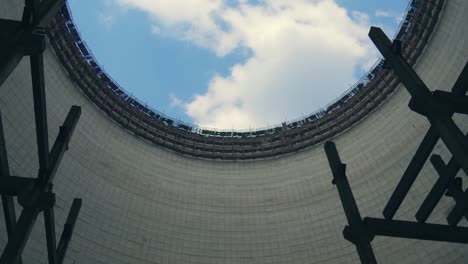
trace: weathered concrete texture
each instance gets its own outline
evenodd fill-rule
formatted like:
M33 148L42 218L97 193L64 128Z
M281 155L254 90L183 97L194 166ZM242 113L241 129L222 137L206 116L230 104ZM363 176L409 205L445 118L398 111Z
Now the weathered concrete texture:
M346 222L336 189L331 183L331 175L322 145L291 155L275 159L239 162L227 162L193 159L160 149L134 136L114 123L89 101L69 79L49 49L45 54L49 128L52 143L71 105L81 105L83 113L55 181L57 197L56 213L57 233L61 231L73 197L83 197L83 206L68 253L66 263L352 263L359 262L354 246L343 239L341 232ZM343 161L348 164L349 179L363 216L380 216L385 204L428 127L428 122L407 108L409 97L405 89L399 89L386 103L358 125L335 139ZM38 165L36 149L29 60L24 59L0 90L0 108L3 115L11 174L36 177ZM468 58L468 0L449 0L431 41L417 64L416 69L431 89L450 89ZM373 243L379 263L467 263L468 249L466 245L399 239L376 238ZM397 215L398 219L414 220L414 214L437 177L432 167L427 163L423 171ZM23 255L24 263L46 263L46 250L43 223L41 215ZM20 18L22 1L2 0L0 4L0 17ZM443 223L454 202L445 197L428 222ZM7 240L2 214L0 224L0 244L3 248ZM464 131L468 131L468 117L455 116L457 121ZM434 150L448 160L449 156L445 147L441 144Z

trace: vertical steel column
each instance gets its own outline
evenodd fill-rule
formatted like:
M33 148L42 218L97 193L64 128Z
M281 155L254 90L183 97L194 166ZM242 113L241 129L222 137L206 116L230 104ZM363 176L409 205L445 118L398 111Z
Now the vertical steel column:
M355 244L362 263L377 263L370 242L372 241L373 237L367 233L365 228L355 200L345 173L346 165L342 163L334 143L329 141L325 143L324 147L329 163L333 176L333 182L337 187L338 191L345 214L349 224L343 231L345 238Z
M31 74L32 76L33 98L35 119L36 129L36 137L38 149L39 165L39 178L43 177L49 166L49 151L48 134L47 117L46 100L45 87L43 63L43 57L42 53L30 55Z
M52 206L51 208L45 209L44 212L44 218L46 234L47 249L48 255L49 264L55 264L57 263L56 256L56 235L55 228L54 209ZM49 184L49 188L48 193L49 193L55 197L55 196L52 192L52 184Z
M39 53L30 55L30 61L32 81L34 109L36 128L36 136L38 149L39 165L38 181L43 181L43 177L44 177L49 168L49 147L48 138L47 111L45 85L44 74L44 65L42 52L45 50L45 43ZM44 220L45 226L49 264L56 264L56 251L54 211L53 207L44 209ZM52 195L52 185L50 183L48 192ZM41 36L43 41L45 36Z
M10 195L1 194L1 196L7 232L8 240L13 240L13 234L16 224L16 218L15 207L13 197L9 196ZM7 154L4 133L2 115L0 111L0 177L11 177L9 173L9 167ZM21 264L22 262L20 257L17 262L11 262L14 263Z
M10 238L16 223L16 218L13 198L10 196L2 194L1 197L4 211L5 221L8 237ZM0 177L10 177L8 160L4 136L3 123L2 116L0 112Z

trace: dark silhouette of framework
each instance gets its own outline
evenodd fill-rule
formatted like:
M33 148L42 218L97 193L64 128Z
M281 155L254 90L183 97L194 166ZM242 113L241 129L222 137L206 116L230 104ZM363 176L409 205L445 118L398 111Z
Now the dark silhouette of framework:
M468 114L468 96L465 95L468 89L468 63L466 63L451 92L439 91L431 92L403 57L400 52L401 43L397 41L391 42L380 28L372 27L368 35L384 57L386 66L392 68L412 97L409 104L410 109L426 117L431 125L415 154L383 211L384 219L366 217L362 219L346 176L346 165L341 162L334 142L326 142L324 147L333 176L332 183L336 185L344 209L348 224L343 231L344 238L355 245L362 263L377 263L370 243L375 236L384 236L461 243L468 244L468 228L456 226L463 217L468 218L468 191L462 191L462 179L456 176L461 168L468 176L468 140L452 119L454 113ZM430 161L440 176L416 214L417 222L393 220L394 216L431 153L440 137L453 155L447 166L439 155L432 155ZM455 200L456 205L447 216L448 225L432 224L425 223L444 193Z
M0 264L21 263L21 255L37 218L40 212L44 212L48 257L50 264L58 264L63 262L82 203L81 199L75 198L66 221L58 246L56 244L55 224L54 215L55 195L52 191L52 182L75 128L81 113L81 108L77 106L72 106L50 151L49 150L43 58L45 46L44 28L63 5L66 0L26 0L22 21L0 19L0 87L25 55L30 57L34 108L39 164L39 170L37 178L22 177L10 175L2 121L0 114L0 189L8 238L8 242L0 258ZM18 221L16 217L13 196L23 208Z

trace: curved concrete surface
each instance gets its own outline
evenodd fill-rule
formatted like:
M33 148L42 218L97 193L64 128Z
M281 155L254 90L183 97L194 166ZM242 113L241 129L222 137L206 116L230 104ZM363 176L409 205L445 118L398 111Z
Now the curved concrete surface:
M250 161L231 161L205 160L187 157L157 147L137 137L121 127L88 100L69 78L49 48L45 53L46 80L50 142L54 140L70 105L82 105L82 115L55 180L57 233L60 233L73 197L83 197L83 205L65 263L338 263L357 263L359 259L353 245L344 240L341 233L346 221L336 189L331 183L331 173L321 144L303 151L278 158ZM348 164L349 179L362 215L380 217L385 204L428 127L428 122L407 108L409 97L405 89L399 88L388 101L367 118L334 139L344 162ZM24 59L0 89L0 108L2 112L11 173L15 175L36 177L38 166L36 148L29 60ZM415 67L430 89L450 89L468 58L468 2L464 0L448 0L441 15L440 21L426 48ZM468 249L466 245L414 240L384 238L378 237L372 242L379 263L467 263ZM414 214L437 177L432 167L427 163L397 215L397 219L414 220ZM23 255L24 263L47 263L46 248L42 217L40 215ZM21 16L22 1L4 0L0 4L0 17L17 19ZM453 203L450 199L443 199L428 222L443 223ZM468 131L468 117L454 116L464 132ZM441 154L447 160L450 156L440 143L433 152ZM0 219L0 234L6 234L2 215ZM6 235L0 235L2 249L6 242ZM468 225L464 219L461 225Z

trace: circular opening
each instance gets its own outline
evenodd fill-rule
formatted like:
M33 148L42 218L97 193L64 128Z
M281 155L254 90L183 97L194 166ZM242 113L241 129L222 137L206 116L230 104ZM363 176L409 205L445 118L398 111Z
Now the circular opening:
M215 1L211 0L183 1L168 0L158 1L114 0L91 2L71 0L69 4L76 24L83 38L103 68L116 82L141 101L175 119L205 127L232 130L255 129L275 126L285 121L304 118L334 102L355 85L377 61L378 53L366 35L370 25L380 25L391 37L396 32L405 11L407 0L375 2L369 0L356 2L323 0L311 1Z

